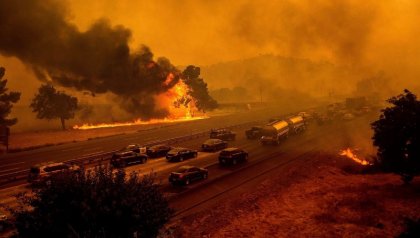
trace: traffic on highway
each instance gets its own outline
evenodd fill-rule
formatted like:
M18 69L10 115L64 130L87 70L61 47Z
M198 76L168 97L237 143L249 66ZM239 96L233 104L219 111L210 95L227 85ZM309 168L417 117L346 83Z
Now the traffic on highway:
M173 146L161 144L150 146L144 146L137 144L130 144L119 150L111 153L110 158L100 161L99 165L104 166L108 165L117 168L123 168L135 166L135 170L143 170L150 158L156 162L165 158L167 162L181 162L199 159L199 151L200 149L200 157L207 157L213 153L218 152L217 159L221 165L228 165L235 166L238 162L247 162L249 154L244 149L233 147L232 143L236 138L236 132L225 128L219 129L211 129L208 135L209 139L205 140L198 149L183 147L187 145ZM288 117L271 122L264 126L261 137L259 140L262 145L266 145L268 136L274 145L279 145L281 141L293 135L301 133L305 130L308 123L302 116L296 115L288 116ZM38 181L40 178L44 178L62 171L72 171L76 172L80 169L81 163L70 162L52 163L44 163L33 166L30 170L28 177L28 182ZM185 168L188 163L183 163L183 167L176 168L175 165L170 167L176 170L169 173L169 181L173 184L181 184L188 185L193 181L197 180L197 176L206 179L208 176L208 172L205 173L201 172L197 175L198 171L204 171L205 168ZM155 162L149 171L159 171L160 167ZM186 172L179 176L179 172L181 168ZM246 137L247 132L243 133Z
M41 163L31 167L24 177L17 180L18 184L23 184L22 190L26 187L25 183L34 183L44 180L48 180L49 176L65 171L78 173L82 168L92 172L96 166L108 166L112 168L125 170L126 174L135 173L142 175L153 175L160 185L162 190L176 209L176 215L186 214L193 211L197 204L213 200L215 196L221 196L223 192L214 193L221 188L214 190L211 186L221 180L229 181L228 177L243 177L237 180L223 183L227 187L222 190L226 192L240 185L233 185L241 181L251 181L271 171L270 167L275 168L281 167L295 161L304 160L307 153L316 149L306 146L317 140L318 135L329 131L333 133L334 129L327 127L321 132L318 127L326 125L318 121L320 116L315 112L311 113L301 112L259 122L245 123L235 127L216 129L211 129L206 132L186 137L180 137L176 140L158 141L151 145L142 145L133 141L120 149L105 153L105 156L99 157L95 156L59 162L49 162ZM14 186L16 181L12 181L4 186L5 188ZM296 154L295 149L309 147ZM335 118L336 121L341 123L347 121ZM274 159L281 157L289 158L285 160ZM195 191L187 196L187 191ZM217 139L215 135L223 137ZM266 143L269 136L270 143ZM263 167L256 170L259 165Z

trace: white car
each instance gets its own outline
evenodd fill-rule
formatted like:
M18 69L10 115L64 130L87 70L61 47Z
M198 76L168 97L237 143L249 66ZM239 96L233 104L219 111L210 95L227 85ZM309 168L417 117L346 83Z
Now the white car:
M346 120L352 120L356 117L351 113L346 113L343 115L343 119Z
M56 173L66 171L77 171L81 168L79 166L73 165L68 164L60 162L61 163L52 163L40 166L35 166L30 169L30 173L28 179L29 182L37 180L44 178Z
M7 217L5 214L0 213L0 222L4 222L7 221L8 218Z
M303 117L305 120L309 120L312 119L312 115L310 113L306 112L299 112L298 115L299 116Z

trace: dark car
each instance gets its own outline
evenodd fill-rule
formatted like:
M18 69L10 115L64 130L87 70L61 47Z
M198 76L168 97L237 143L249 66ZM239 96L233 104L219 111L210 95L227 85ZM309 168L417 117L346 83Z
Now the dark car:
M257 139L261 137L262 135L262 127L260 126L256 126L252 127L252 128L245 131L245 136L246 134L247 139Z
M177 171L173 172L169 175L169 182L175 185L176 184L182 184L189 185L191 181L192 182L198 180L207 179L208 175L208 170L203 168L199 168L194 166L181 166Z
M169 161L180 161L180 162L186 159L193 158L197 157L198 153L196 150L193 150L185 148L177 147L178 148L174 148L167 153L166 155L166 159Z
M236 133L231 131L227 129L212 129L210 133L210 138L213 139L218 139L227 141L228 140L235 140L236 136Z
M219 157L219 163L223 165L228 164L232 164L234 165L240 162L246 161L248 157L248 153L241 149L235 148L228 148L220 152Z
M153 158L162 157L166 156L166 155L172 148L171 146L163 145L155 145L148 148L146 153L148 156Z
M60 162L58 163L49 163L41 165L36 165L30 168L28 178L28 182L34 182L48 177L52 175L60 172L69 171L73 171L75 172L80 171L80 167L78 166Z
M205 151L215 151L227 148L228 144L227 142L219 139L207 139L202 145L202 150Z
M144 154L140 154L132 151L124 151L120 152L114 153L111 159L111 165L114 167L125 167L129 165L137 164L142 163L142 164L147 162L148 156Z

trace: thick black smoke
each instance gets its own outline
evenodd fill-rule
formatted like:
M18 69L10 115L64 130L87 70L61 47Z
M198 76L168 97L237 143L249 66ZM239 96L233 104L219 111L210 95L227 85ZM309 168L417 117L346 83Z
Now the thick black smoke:
M124 108L131 113L144 119L155 117L164 117L168 112L164 109L156 109L154 96L169 89L178 82L180 73L165 57L154 61L153 54L148 47L143 46L137 52L131 52L128 44L131 37L131 31L123 26L111 26L107 20L99 20L83 33L67 19L68 13L64 5L58 0L0 0L0 54L8 56L14 56L33 68L34 72L40 80L50 79L55 83L63 86L91 92L92 94L110 92L118 95ZM167 80L169 74L173 75L172 80Z

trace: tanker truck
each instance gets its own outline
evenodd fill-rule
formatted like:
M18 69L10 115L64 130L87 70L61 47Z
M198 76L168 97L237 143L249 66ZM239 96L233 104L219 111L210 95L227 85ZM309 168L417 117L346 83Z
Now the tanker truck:
M282 139L284 139L288 137L290 128L288 122L284 120L279 120L273 122L268 125L263 127L261 134L262 135L260 140L263 145L270 144L278 145Z
M288 123L290 131L290 133L294 134L298 134L301 133L306 130L306 124L304 118L301 116L294 116L292 117L291 117L286 120Z

